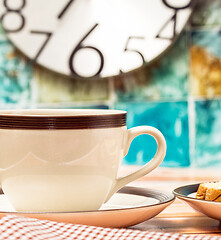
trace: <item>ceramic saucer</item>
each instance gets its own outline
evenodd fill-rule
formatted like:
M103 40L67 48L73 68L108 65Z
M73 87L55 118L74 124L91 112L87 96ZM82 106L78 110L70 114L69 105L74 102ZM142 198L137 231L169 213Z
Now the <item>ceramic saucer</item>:
M165 209L169 205L174 201L175 197L172 193L170 193L148 189L131 187L124 187L117 193L113 195L114 196L97 211L71 212L16 212L10 204L5 196L1 190L0 195L0 218L7 214L14 214L22 216L31 217L39 219L43 219L61 222L76 224L81 224L105 227L126 227L138 224L155 216Z
M177 196L177 197L185 202L189 205L194 209L199 212L209 217L219 220L221 220L221 202L216 202L212 201L202 200L196 198L196 193L199 186L199 184L191 184L193 185L188 185L177 188L172 192Z

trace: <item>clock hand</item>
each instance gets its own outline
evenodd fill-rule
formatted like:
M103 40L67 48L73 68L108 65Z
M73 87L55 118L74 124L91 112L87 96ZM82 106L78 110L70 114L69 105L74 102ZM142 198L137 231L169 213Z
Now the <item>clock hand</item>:
M63 9L59 14L57 17L59 19L61 19L63 15L64 15L67 10L71 5L74 1L75 0L69 0L68 2Z

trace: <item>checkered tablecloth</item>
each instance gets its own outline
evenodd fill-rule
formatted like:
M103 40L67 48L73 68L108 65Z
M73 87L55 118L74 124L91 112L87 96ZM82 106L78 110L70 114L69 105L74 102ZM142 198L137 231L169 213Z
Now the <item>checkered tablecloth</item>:
M151 239L156 240L178 240L176 239L185 240L221 240L221 237L213 236L203 236L178 234L155 232L149 232L127 229L115 229L98 227L82 225L78 225L62 223L44 220L40 220L32 218L28 218L12 215L5 215L0 221L0 239L9 240L17 240L15 239L24 240L32 239L41 240L41 239L48 240L46 239L55 240L70 240L74 239L81 240L94 240L92 239L107 240L147 240Z

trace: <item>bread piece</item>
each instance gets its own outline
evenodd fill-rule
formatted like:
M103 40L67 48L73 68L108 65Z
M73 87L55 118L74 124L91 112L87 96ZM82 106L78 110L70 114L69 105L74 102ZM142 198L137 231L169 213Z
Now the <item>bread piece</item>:
M221 202L221 181L216 181L218 182L213 182L201 183L199 186L196 196L197 199L202 199L212 201Z

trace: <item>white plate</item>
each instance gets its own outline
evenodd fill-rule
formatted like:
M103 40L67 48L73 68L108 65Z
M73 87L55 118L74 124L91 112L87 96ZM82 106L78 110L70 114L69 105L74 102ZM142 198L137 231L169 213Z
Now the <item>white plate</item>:
M174 201L175 197L172 193L170 193L141 188L129 187L124 187L117 193L105 204L100 209L96 211L74 212L16 212L13 208L8 201L6 197L2 192L0 195L0 218L7 214L14 214L22 216L33 217L39 219L45 219L54 221L70 223L75 224L81 224L98 226L107 227L126 227L134 225L140 223L153 217L158 214Z
M177 196L177 197L185 202L189 205L195 210L209 217L219 220L221 220L221 202L217 202L204 200L198 199L195 197L199 186L199 184L191 184L193 185L188 185L177 188L172 192Z

